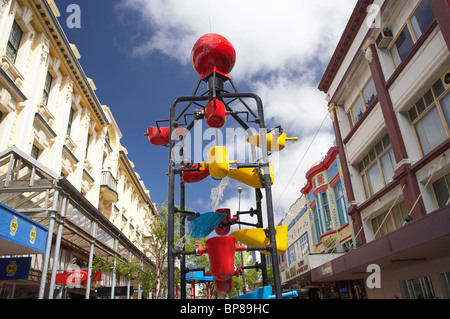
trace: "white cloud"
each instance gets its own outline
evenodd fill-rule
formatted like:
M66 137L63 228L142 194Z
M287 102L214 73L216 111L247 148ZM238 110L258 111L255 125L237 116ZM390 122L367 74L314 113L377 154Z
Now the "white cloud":
M288 209L300 195L300 190L304 185L306 172L312 164L321 159L333 145L334 137L323 94L317 90L318 82L334 51L357 0L323 0L319 1L301 0L123 0L121 7L139 14L142 31L139 42L133 44L135 55L145 55L155 52L163 53L187 67L190 63L190 55L192 47L201 36L212 31L226 37L236 49L237 59L235 67L231 74L238 87L240 83L245 83L262 98L267 127L282 125L288 136L296 136L300 138L299 142L292 142L281 153L273 190L274 209L278 215L277 220L281 219L281 214ZM224 204L234 205L238 196L233 199L225 199ZM324 122L322 129L314 140L315 133Z

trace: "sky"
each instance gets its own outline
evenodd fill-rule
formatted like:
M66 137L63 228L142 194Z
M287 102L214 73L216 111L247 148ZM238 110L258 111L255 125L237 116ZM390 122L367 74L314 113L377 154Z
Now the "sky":
M76 44L81 56L80 63L88 78L92 78L97 88L96 94L101 104L110 108L123 136L120 143L128 150L128 157L135 165L135 169L150 192L151 199L157 206L168 201L168 147L151 145L145 135L147 127L154 126L157 120L168 120L170 104L179 96L192 96L200 77L193 68L190 59L193 46L200 37L208 33L219 33L231 42L236 52L236 64L230 75L238 91L255 93L262 98L266 127L271 129L281 125L287 136L300 138L297 142L289 142L282 151L271 155L271 161L275 166L275 175L272 187L273 205L276 225L301 195L300 191L306 182L305 173L333 147L335 138L324 94L317 89L319 83L358 0L181 0L55 0L62 17L58 18L70 43ZM230 208L233 213L239 208L245 210L256 207L254 189L231 179L220 182L209 177L202 182L186 185L186 207L193 211L203 213L219 208ZM239 126L227 117L226 125L217 136L224 137L216 142L215 137L207 134L207 125L201 122L198 127L203 154L212 143L227 143L230 137L226 128ZM76 29L67 21L73 18L70 3L79 5L81 25ZM246 143L244 135L239 137L230 160L240 156L241 147ZM211 193L216 194L220 185L225 188L218 204L211 199ZM207 89L202 83L198 93L204 93ZM176 187L175 204L178 204L178 187ZM239 199L237 190L240 186L243 190Z

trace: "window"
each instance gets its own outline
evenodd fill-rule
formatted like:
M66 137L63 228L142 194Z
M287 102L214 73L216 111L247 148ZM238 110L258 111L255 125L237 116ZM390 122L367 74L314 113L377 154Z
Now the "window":
M325 191L321 193L322 205L322 211L325 218L326 226L327 231L332 230L332 223L330 211L328 201L327 192Z
M23 32L15 20L12 27L12 28L7 45L6 54L6 55L11 61L11 62L15 63L17 56L20 44L23 34Z
M312 210L313 212L313 220L315 232L316 240L317 243L320 242L320 236L322 235L321 228L321 224L318 212L317 205L317 200L315 205Z
M360 175L366 198L367 199L387 185L393 178L396 163L390 141L389 137L387 134L368 154L360 163L359 166Z
M335 197L338 213L338 215L340 226L342 226L346 223L347 223L348 219L346 216L346 207L344 195L341 180L340 180L333 186L334 194L335 192Z
M68 123L67 132L67 136L70 136L73 122L74 115L74 111L72 107L70 110L70 111Z
M353 105L347 113L347 117L349 122L350 128L353 128L363 115L366 110L370 106L377 96L375 86L373 80L374 79L370 79L363 89L358 95L357 99L354 101Z
M408 214L405 202L404 201L392 207L392 211L386 211L372 219L371 218L371 223L374 236L378 238L387 234L398 228L402 227L405 221L404 219Z
M448 299L450 299L450 272L445 272L440 274L441 276L441 280L442 280L445 293L445 297Z
M287 251L288 253L288 265L290 266L295 262L308 253L308 242L307 233L303 235L290 246Z
M408 112L409 118L411 123L414 128L415 133L422 155L425 156L449 137L450 103L450 97L447 93L441 79L439 79L416 103Z
M405 299L430 299L434 298L435 294L431 280L429 276L422 276L424 277L413 278L415 279L403 280L401 284L404 294Z
M85 153L85 159L89 158L88 157L89 143L90 145L91 135L89 134L88 133L87 138Z
M432 185L433 190L439 208L441 208L449 204L450 196L450 173L449 173L435 181Z
M53 78L49 72L47 72L46 80L45 81L43 93L42 100L42 104L46 105L47 106L50 93L51 86L53 79Z
M395 67L398 67L400 64L407 56L413 47L420 37L424 32L430 25L434 20L434 15L428 1L424 0L417 8L414 13L411 17L407 22L405 26L399 34L393 45L389 51L393 62Z
M38 159L40 150L39 149L36 145L33 145L32 147L30 156L35 159L37 160Z

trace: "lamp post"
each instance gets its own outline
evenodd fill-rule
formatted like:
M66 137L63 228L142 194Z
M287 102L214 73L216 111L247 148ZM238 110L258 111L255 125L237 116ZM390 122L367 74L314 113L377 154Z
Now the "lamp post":
M237 196L239 197L238 204L238 212L237 217L238 215L238 221L240 221L239 212L240 212L240 208L241 194L243 190L240 186L237 190L239 195ZM243 283L243 293L245 296L246 292L245 273L245 272L243 269L242 273ZM241 267L245 266L244 265L243 260L243 253L241 250L240 254L241 262ZM240 231L241 227L240 222L238 225Z

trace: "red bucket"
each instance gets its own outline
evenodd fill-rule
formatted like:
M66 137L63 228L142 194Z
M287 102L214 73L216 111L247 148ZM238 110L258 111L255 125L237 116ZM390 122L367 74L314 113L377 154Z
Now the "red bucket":
M205 111L206 122L210 128L222 128L224 125L226 121L226 109L225 104L221 101L216 99L212 99L206 106Z

